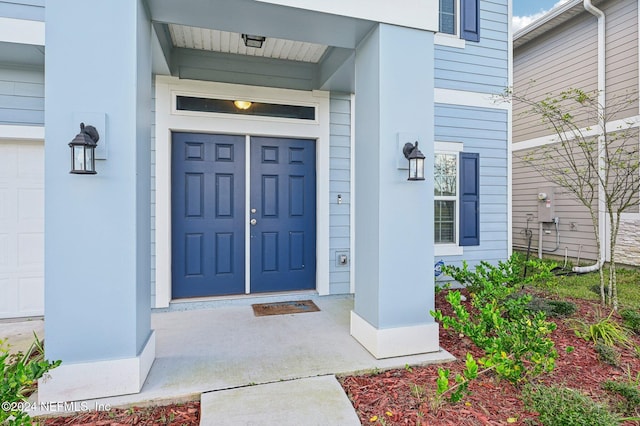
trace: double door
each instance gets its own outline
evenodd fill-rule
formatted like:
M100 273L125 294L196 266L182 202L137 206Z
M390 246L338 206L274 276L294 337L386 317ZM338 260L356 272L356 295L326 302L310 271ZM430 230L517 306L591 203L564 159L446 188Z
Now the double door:
M315 289L316 261L316 214L315 140L188 133L174 133L172 139L172 298L178 298L273 292Z

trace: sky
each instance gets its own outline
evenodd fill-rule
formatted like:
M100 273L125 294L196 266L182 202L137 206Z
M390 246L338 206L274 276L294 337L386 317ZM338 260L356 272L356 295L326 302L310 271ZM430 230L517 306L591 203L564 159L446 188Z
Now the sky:
M514 32L527 25L547 12L554 7L566 2L567 0L513 0L513 20L512 24Z

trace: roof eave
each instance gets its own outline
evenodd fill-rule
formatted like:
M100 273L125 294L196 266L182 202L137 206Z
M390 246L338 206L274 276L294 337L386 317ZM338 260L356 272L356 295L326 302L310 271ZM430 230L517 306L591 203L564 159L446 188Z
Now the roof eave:
M558 26L584 11L582 6L583 0L570 0L565 3L551 10L546 14L524 27L515 32L513 36L513 47L515 48L526 43L530 40L535 38L539 35L552 29ZM571 11L574 13L569 13Z

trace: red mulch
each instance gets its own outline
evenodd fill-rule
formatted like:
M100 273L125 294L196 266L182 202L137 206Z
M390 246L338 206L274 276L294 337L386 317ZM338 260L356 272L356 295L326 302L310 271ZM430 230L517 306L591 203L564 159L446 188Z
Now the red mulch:
M197 426L200 421L200 401L194 401L185 403L160 406L136 407L125 409L114 408L107 411L91 411L65 416L60 416L36 419L38 424L48 426L60 426L64 425L83 426L116 426L127 425L150 426L154 425Z
M499 381L494 376L484 375L469 384L471 394L455 405L445 401L437 410L433 409L430 400L434 393L438 366L431 365L386 371L376 375L348 376L340 379L356 410L363 425L418 425L443 426L528 424L536 418L536 413L526 411L520 397L520 390L505 380ZM627 365L634 377L640 370L640 360L630 348L622 353L619 368L599 361L593 343L577 338L574 332L564 324L563 319L554 320L558 326L551 336L554 341L558 355L554 371L538 378L542 383L568 386L587 394L594 399L603 401L607 396L600 386L603 381L620 378L627 378ZM467 352L471 352L475 357L482 354L467 338L460 338L454 331L440 329L440 345L460 360L464 360ZM579 307L573 317L586 320L595 316L598 304L581 300L571 300ZM436 306L446 314L451 314L448 304L444 300L444 291L436 296ZM464 361L457 361L445 365L454 373L464 369ZM416 396L415 385L422 387L424 395ZM640 336L633 336L636 345L640 345ZM570 354L564 350L569 346L576 348ZM630 425L639 423L625 422Z

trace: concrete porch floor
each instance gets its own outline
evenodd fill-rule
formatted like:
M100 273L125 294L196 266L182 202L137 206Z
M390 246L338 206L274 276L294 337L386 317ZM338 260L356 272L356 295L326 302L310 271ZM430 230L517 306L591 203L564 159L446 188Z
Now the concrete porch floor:
M400 368L404 366L448 361L454 358L444 350L433 353L377 360L350 335L350 312L353 308L353 298L349 296L327 296L299 295L294 299L312 299L321 311L296 314L255 317L250 304L274 301L246 299L229 303L213 304L207 308L180 311L154 312L152 316L152 327L156 332L156 357L141 393L95 400L95 404L108 404L113 407L151 402L180 401L202 395L203 411L203 425L205 416L205 400L209 398L227 400L224 392L233 392L229 398L241 402L243 393L237 393L237 388L247 389L246 395L255 399L255 392L263 392L266 403L276 386L282 400L282 386L290 382L292 391L296 385L304 387L306 382L297 380L377 369Z

